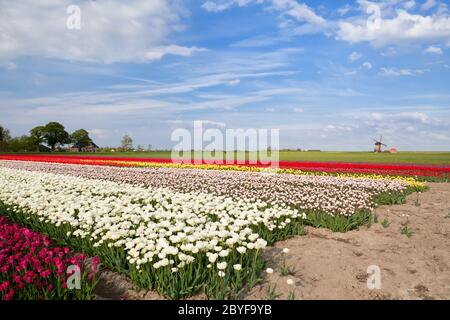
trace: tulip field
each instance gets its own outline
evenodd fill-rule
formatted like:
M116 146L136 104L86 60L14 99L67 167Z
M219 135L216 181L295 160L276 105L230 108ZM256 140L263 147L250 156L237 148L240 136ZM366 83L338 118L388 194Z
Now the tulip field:
M369 163L333 162L299 161L279 161L277 164L277 173L311 174L316 175L369 175L394 176L413 177L417 180L422 181L429 181L433 182L450 181L450 165L424 164L411 164L401 163L391 164ZM251 163L247 158L242 165L239 161L234 160L232 164L214 164L214 161L206 159L198 161L188 160L183 163L174 162L170 159L164 158L152 158L97 156L53 155L46 156L42 155L0 155L0 160L34 161L55 163L78 164L85 164L106 166L137 167L151 168L160 167L185 168L206 169L215 169L235 171L247 171L260 172L266 170L268 165L264 165L260 163ZM443 157L439 160L446 161L447 158Z
M341 170L337 164L316 166L311 163L281 164L279 169L269 170L261 166L200 164L176 164L169 161L147 161L136 159L2 155L0 161L0 299L91 299L93 295L98 265L128 277L136 287L155 291L168 298L176 299L189 297L202 291L210 299L238 298L243 288L253 286L259 281L261 272L266 266L261 252L266 246L293 236L303 234L305 225L328 228L336 232L345 232L356 228L368 222L374 209L381 204L401 204L411 192L426 191L427 187L420 177L443 177L450 172L448 167L419 166L406 169L398 165L385 168L353 165ZM73 263L81 268L83 291L71 291L67 289L65 268Z

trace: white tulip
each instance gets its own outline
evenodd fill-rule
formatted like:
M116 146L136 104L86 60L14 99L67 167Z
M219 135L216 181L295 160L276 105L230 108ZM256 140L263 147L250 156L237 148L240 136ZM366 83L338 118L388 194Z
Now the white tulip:
M220 270L222 270L226 269L227 266L227 262L221 262L217 264L217 268Z
M211 254L208 259L209 261L209 262L213 263L217 260L218 256L217 254Z

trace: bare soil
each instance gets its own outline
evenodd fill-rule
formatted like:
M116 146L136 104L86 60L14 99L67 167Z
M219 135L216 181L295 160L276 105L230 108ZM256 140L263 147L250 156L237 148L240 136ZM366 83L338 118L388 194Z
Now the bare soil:
M295 237L266 248L264 254L268 266L275 271L271 274L264 274L262 282L244 294L243 299L266 299L270 298L287 299L290 292L297 299L450 299L450 183L429 183L430 190L424 193L409 195L406 204L380 207L375 210L377 222L346 233L335 233L325 229L318 229L307 227L307 235ZM129 281L122 276L106 271L103 275L96 292L99 299L164 299L159 294L149 291L134 291ZM368 266L378 266L381 272L381 289L367 289ZM286 276L281 275L281 267L285 264L290 270L290 274ZM409 237L400 231L406 226L414 233ZM283 248L291 249L287 255L282 253ZM191 299L205 299L201 294ZM295 284L289 285L286 279L292 279ZM390 226L381 224L386 218Z

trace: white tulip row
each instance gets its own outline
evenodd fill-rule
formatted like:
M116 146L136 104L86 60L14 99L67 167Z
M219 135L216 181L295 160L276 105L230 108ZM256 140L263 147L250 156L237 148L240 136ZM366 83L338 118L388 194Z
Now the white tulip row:
M181 193L165 188L153 188L115 182L48 173L27 171L0 167L0 202L13 207L25 214L38 216L40 221L57 226L69 225L74 232L66 236L87 238L94 247L105 244L111 247L120 247L124 249L130 263L138 267L143 264L150 263L156 268L169 266L175 271L194 261L197 253L201 252L206 253L210 262L218 264L219 269L225 265L220 259L226 257L232 249L242 255L246 250L260 249L266 246L266 241L251 230L252 225L264 224L270 231L282 228L294 220L307 218L296 210L283 205L270 206L259 200L253 202L243 199L238 200L224 196L196 193Z

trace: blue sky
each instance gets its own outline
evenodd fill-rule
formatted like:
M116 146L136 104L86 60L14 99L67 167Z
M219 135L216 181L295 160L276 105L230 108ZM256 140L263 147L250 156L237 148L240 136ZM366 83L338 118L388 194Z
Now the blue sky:
M31 127L51 121L61 121L70 132L81 127L89 130L97 145L116 146L124 134L132 135L135 144L152 145L156 148L171 148L175 143L170 141L171 132L178 128L191 128L193 120L203 120L207 126L225 128L279 128L281 147L332 150L368 150L372 148L372 139L381 135L387 144L403 150L450 150L450 2L437 0L333 1L259 0L117 1L84 1L50 0L42 2L27 0L0 0L0 123L16 135L26 134ZM81 16L80 29L67 29L67 6L79 5Z

